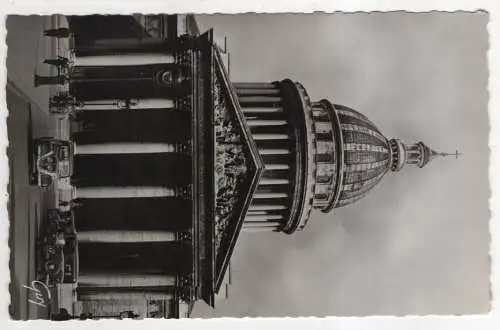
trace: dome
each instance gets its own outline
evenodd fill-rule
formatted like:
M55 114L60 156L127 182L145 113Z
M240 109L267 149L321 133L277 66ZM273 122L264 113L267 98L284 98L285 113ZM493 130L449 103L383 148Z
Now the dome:
M368 118L362 114L350 108L340 105L333 105L339 119L342 134L343 156L343 177L339 197L334 207L341 207L352 203L367 195L378 183L390 169L391 161L390 149L388 140Z
M387 172L398 172L407 164L414 166L423 167L438 156L447 156L451 154L434 151L422 142L406 144L397 138L388 138L364 115L348 107L322 99L315 101L310 99L304 87L299 83L286 79L280 82L266 83L239 83L235 85L242 112L264 166L261 178L253 198L248 217L244 219L247 228L271 229L289 234L304 228L313 209L326 213L353 203L367 195L383 178ZM454 155L458 157L458 150Z

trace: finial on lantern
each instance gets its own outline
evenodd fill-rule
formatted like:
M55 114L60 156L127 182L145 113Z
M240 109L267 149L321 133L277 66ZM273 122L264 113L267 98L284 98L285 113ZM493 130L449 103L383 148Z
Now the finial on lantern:
M439 157L455 156L457 160L462 154L456 149L455 153L439 152L432 149L422 142L420 142L413 144L405 144L397 139L391 139L389 142L391 153L391 165L390 167L392 171L398 171L406 164L410 164L415 165L421 168L428 164L432 159Z
M438 152L433 151L434 155L439 156L445 157L450 156L455 156L456 159L459 159L457 158L463 154L458 151L457 149L455 152L455 153Z

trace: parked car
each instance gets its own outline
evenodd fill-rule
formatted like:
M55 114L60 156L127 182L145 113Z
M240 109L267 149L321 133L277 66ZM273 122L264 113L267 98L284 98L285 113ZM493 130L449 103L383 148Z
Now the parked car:
M34 161L32 165L31 174L31 184L40 186L44 189L49 187L56 178L66 178L72 176L73 164L73 144L69 141L65 141L47 137L40 138L34 139L33 144Z
M40 273L43 274L48 285L53 285L63 283L76 283L78 271L78 251L77 238L74 223L73 211L61 211L57 209L52 209L48 211L47 224L40 240L39 249L40 255L38 268Z

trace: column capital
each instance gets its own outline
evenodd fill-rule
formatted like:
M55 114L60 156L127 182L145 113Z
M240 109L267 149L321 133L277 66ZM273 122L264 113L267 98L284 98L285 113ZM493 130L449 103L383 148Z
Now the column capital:
M191 140L187 140L187 141L180 143L176 144L176 152L183 154L190 155L191 153Z
M195 49L197 48L197 44L198 38L195 36L188 34L184 34L180 36L179 36L176 41L176 51L178 52L182 52L191 49Z
M180 94L182 95L178 95L175 100L175 108L181 111L191 112L192 108L192 104L191 99L188 94Z
M192 232L190 231L182 231L177 233L177 241L182 242L191 242L192 238Z
M188 199L191 199L192 195L192 189L191 184L185 186L176 188L175 196Z

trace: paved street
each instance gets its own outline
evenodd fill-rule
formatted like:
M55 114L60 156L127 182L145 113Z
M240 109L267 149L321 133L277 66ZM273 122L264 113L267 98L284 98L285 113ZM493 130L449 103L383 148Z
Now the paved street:
M55 26L58 20L53 17L29 16L12 16L7 19L7 40L8 50L7 63L8 81L7 88L8 124L10 176L9 192L10 196L9 212L10 210L11 282L10 290L12 299L10 309L13 319L29 319L47 316L48 308L40 307L28 301L35 298L33 292L23 286L30 286L35 277L35 268L34 247L43 214L54 202L53 190L43 192L38 187L29 186L29 161L30 153L29 146L31 137L54 136L56 124L49 119L47 102L51 91L48 87L34 88L33 83L34 72L44 75L51 74L49 66L42 63L43 59L55 54L59 46L56 40L43 37L43 30Z

